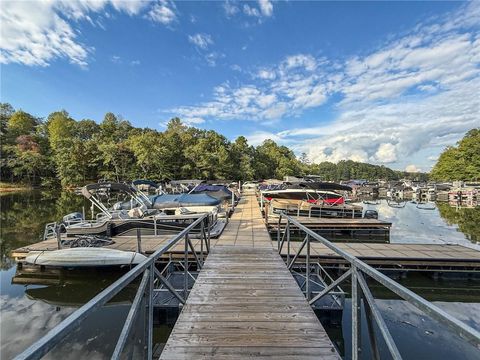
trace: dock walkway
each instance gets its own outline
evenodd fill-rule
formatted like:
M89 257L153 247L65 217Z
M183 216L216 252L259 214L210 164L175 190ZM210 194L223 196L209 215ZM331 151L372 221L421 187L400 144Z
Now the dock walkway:
M339 355L284 262L273 246L258 207L253 196L244 196L235 211L230 222L221 237L212 245L212 249L195 283L161 355L160 359L175 359L206 358L237 359L249 357L275 359L340 359Z

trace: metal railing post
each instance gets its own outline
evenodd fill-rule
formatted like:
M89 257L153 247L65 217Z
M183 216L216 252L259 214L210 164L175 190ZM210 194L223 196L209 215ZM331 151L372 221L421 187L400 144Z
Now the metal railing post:
M201 224L200 244L200 260L203 267L204 261L204 251L203 249L205 237L205 230L204 221L202 221Z
M141 240L141 229L139 228L137 228L137 251L138 253L142 253Z
M310 279L310 237L307 233L307 246L306 265L306 295L307 301L310 300L310 283L309 285Z
M184 298L186 301L188 294L188 232L185 236L184 241L185 241L184 252Z
M379 360L381 359L378 347L377 339L376 338L373 323L373 317L372 312L369 305L365 300L364 303L364 309L366 317L367 323L367 327L369 335L370 346L373 360Z
M147 359L152 360L153 356L153 305L154 283L154 276L155 262L152 262L150 269L150 276L148 290L148 322L147 355Z
M351 303L352 319L352 360L358 360L359 358L361 340L360 335L360 322L361 318L360 309L360 299L358 285L358 278L357 269L353 263L352 265L352 275L351 279L352 285L352 293L351 297L352 305Z
M280 241L281 225L282 213L280 213L277 227L277 248L280 253Z
M287 219L286 229L287 233L287 268L290 264L290 250L291 246L290 241L290 222L288 218Z

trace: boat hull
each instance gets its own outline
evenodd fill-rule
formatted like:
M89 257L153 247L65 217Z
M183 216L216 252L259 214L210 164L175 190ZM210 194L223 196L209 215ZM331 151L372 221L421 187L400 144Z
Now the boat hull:
M73 248L51 251L47 251L29 255L25 259L26 262L33 265L64 267L89 267L130 265L137 264L148 258L140 253L103 248L91 248Z

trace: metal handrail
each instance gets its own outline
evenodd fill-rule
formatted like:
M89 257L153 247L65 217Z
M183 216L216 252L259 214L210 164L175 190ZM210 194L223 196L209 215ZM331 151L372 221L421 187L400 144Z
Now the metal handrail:
M106 303L143 273L145 277L140 285L116 347L113 358L119 358L130 329L141 302L137 299L143 295L147 287L149 308L148 321L148 333L147 360L152 358L153 307L153 287L154 279L159 273L155 266L155 262L164 254L183 239L185 239L185 277L188 271L188 252L189 246L194 254L194 248L188 238L188 233L200 223L202 232L201 241L201 255L199 260L195 253L196 261L199 266L203 265L203 243L205 242L206 255L209 253L210 243L209 225L204 223L209 219L207 213L197 219L185 229L170 239L166 244L133 268L81 307L75 311L45 335L20 354L16 356L14 360L27 359L40 359L69 334L78 327L85 318ZM178 297L185 302L188 289L184 287L184 297ZM166 284L168 289L178 295L173 287ZM159 277L162 283L168 282L165 278ZM185 286L189 285L185 281Z
M306 248L306 261L307 276L306 293L307 299L311 305L327 294L346 279L351 278L352 286L352 360L359 359L360 343L359 335L360 323L360 302L363 294L367 323L370 334L370 342L372 349L372 358L379 359L379 353L373 329L373 319L376 323L394 360L402 358L390 333L376 305L372 294L363 275L367 275L397 295L444 325L477 348L480 348L480 332L454 317L440 308L416 294L349 253L343 250L333 243L308 228L295 219L288 215L280 213L277 232L278 252L281 254L285 240L287 244L287 265L290 270L301 254L302 250ZM310 245L313 240L321 243L350 263L350 269L310 300L309 285ZM295 225L296 229L301 230L306 235L293 259L290 262L290 224ZM288 219L285 228L285 233L281 237L281 217Z

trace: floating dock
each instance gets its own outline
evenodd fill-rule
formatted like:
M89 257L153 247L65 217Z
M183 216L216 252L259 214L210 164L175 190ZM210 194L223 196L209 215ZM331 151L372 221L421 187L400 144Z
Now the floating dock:
M480 272L480 251L465 246L453 244L415 244L379 243L364 242L360 243L336 243L339 247L358 257L370 265L381 269L441 271L457 271ZM245 193L221 236L217 239L211 239L212 248L219 245L238 246L250 246L254 248L277 248L276 237L272 239L266 230L265 223L254 195ZM344 262L339 256L320 243L312 243L312 257L322 265L341 266ZM50 239L16 249L10 254L20 263L30 251L51 251L57 249L57 239ZM141 251L148 255L152 253L170 239L171 235L160 236L141 236ZM114 243L109 248L128 251L136 251L138 246L136 236L113 237ZM357 222L361 219L341 219L313 218L308 221L331 225L331 221L340 221L345 224ZM165 255L165 259L183 256L184 249L182 244L177 244ZM378 220L372 219L363 219L365 224L371 223L380 226L388 226ZM291 242L291 254L293 256L301 243ZM200 240L191 238L191 240L196 249L200 249ZM278 224L278 219L269 218L267 222ZM301 218L301 222L310 227L307 219ZM285 246L282 250L282 256L288 255Z
M390 231L392 223L376 219L354 218L324 218L300 216L294 216L298 221L310 229L327 238L332 241L354 241L358 242L365 241L376 241L380 240L384 242L388 242L390 238ZM265 220L270 231L276 231L279 226L282 231L284 230L287 222L283 217L279 225L279 216L270 216ZM295 231L296 227L292 224L290 230Z
M258 206L251 197L246 196L241 200L224 232L219 239L215 241L205 263L196 280L185 305L159 359L241 359L248 358L297 359L340 359L339 355L293 277L271 241Z

